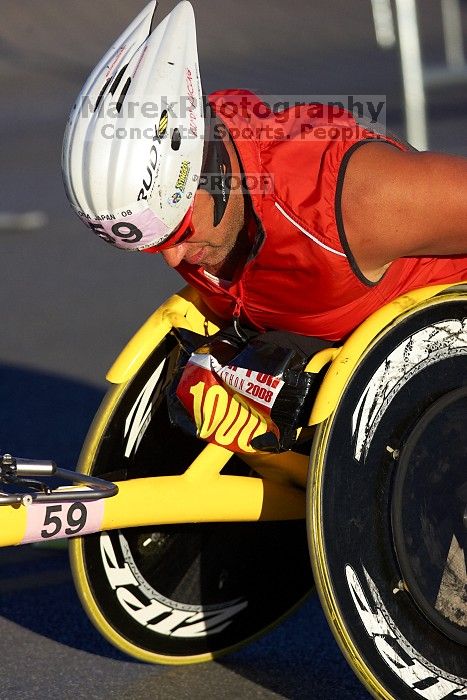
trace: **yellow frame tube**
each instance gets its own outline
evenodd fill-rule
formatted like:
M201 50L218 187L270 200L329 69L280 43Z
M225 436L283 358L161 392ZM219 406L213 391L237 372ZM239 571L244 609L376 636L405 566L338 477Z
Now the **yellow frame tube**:
M221 471L233 453L224 448L211 444L206 446L183 475L150 477L120 482L118 495L105 502L105 511L102 529L113 529L143 525L203 522L238 522L303 519L305 515L305 490L278 483L272 480L253 477L222 475Z
M240 459L247 464L257 473L269 480L273 480L277 483L297 486L306 491L309 463L309 456L291 451L274 454L263 453L245 454L239 454Z
M208 444L183 475L138 478L116 483L119 488L118 494L103 501L103 516L101 524L95 531L133 527L182 523L211 522L245 522L305 519L305 493L303 489L280 483L270 479L242 476L223 475L219 473L233 454L229 450ZM29 506L15 505L11 506L0 506L0 547L20 544L26 532ZM65 490L81 489L78 485ZM60 503L60 497L57 493L57 500L52 503ZM42 540L39 533L36 540Z

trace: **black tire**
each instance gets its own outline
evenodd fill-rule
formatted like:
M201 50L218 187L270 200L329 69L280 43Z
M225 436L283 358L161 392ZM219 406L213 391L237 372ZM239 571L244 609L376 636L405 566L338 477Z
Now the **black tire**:
M374 341L357 364L330 418L320 427L314 443L307 501L309 539L316 585L331 628L353 670L376 698L397 699L467 697L467 579L465 566L467 549L467 429L467 296L460 294L433 299L400 317Z
M91 535L71 542L71 563L76 586L87 613L102 634L123 651L145 661L167 663L192 663L211 659L239 647L270 628L297 607L306 597L313 585L304 520L291 522L187 524L123 529ZM82 471L114 480L182 473L206 445L169 426L164 391L171 375L175 342L169 337L164 340L128 385L111 391L93 425L80 461ZM131 441L127 421L138 401L140 427ZM231 473L248 475L248 468L235 456L225 468Z

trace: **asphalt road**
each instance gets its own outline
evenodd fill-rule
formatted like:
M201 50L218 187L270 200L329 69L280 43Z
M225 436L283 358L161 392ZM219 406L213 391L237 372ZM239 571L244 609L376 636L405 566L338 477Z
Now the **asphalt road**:
M156 258L113 250L90 235L72 215L61 188L60 147L68 110L91 66L144 3L140 0L80 0L79 4L70 0L3 0L0 33L0 84L2 99L0 114L0 211L16 214L32 211L44 212L48 225L26 231L0 215L2 321L0 343L0 450L37 458L54 457L63 467L75 464L88 426L105 390L104 374L122 345L164 298L181 286L176 276ZM65 552L28 547L0 552L0 653L3 661L0 698L107 698L114 694L124 698L291 698L356 699L366 697L332 640L316 598L272 634L220 662L184 668L153 667L130 661L108 646L93 629L82 612L72 585ZM397 52L378 50L373 36L370 2L347 3L342 0L284 3L278 0L226 3L196 0L194 4L198 22L200 60L205 90L241 86L274 95L387 95L388 127L401 131L400 82ZM467 99L459 88L430 95L430 140L435 149L467 154ZM425 0L422 22L425 55L431 60L441 59L438 2ZM172 5L162 0L161 14Z

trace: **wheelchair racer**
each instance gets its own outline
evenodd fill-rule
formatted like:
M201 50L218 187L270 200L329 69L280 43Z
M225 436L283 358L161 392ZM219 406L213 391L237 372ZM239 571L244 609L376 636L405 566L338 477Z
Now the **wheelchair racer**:
M191 5L184 0L154 29L155 1L149 3L96 66L75 104L65 134L62 165L65 187L70 203L83 222L102 239L121 249L158 253L197 290L208 307L222 319L262 332L270 330L283 331L332 342L343 340L374 311L409 290L437 283L453 283L467 279L467 159L418 151L372 124L360 124L351 113L325 105L307 104L275 111L248 90L224 90L209 96L205 106L198 67L195 21ZM150 114L148 103L159 107Z
M320 105L305 105L277 113L246 90L222 91L210 96L205 121L197 55L195 22L190 4L182 1L155 31L150 32L154 1L136 19L93 74L81 93L97 104L97 112L74 110L65 136L63 166L65 184L72 206L98 235L120 248L158 253L194 287L217 315L228 320L237 314L247 326L259 329L278 329L335 340L345 337L377 308L410 289L435 283L459 281L467 277L467 160L461 157L417 152L395 138L360 125L350 113L338 114ZM123 99L134 104L150 99L159 106L164 95L170 105L162 129L151 140L117 136L158 121L120 110L109 116L108 103L120 100L126 84L130 84ZM106 108L106 131L98 113Z

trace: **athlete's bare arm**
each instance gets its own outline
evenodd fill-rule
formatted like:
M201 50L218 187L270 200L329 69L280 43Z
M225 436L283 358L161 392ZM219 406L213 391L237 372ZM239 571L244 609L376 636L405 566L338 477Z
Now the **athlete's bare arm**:
M423 255L444 255L467 254L467 158L431 153L409 153L403 152L390 145L379 142L362 145L351 155L345 176L342 197L342 212L344 226L349 245L362 272L370 279L376 280L393 260L401 257Z

